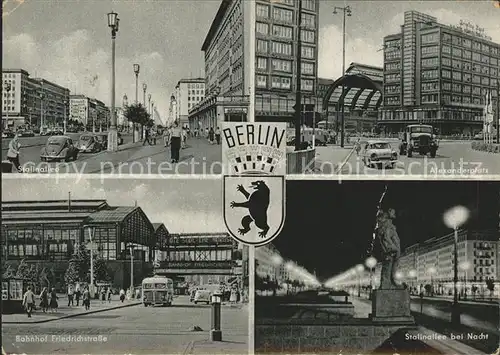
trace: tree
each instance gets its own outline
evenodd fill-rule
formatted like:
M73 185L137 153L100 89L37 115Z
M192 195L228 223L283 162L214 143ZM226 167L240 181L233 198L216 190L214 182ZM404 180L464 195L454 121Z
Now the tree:
M106 282L110 280L110 278L109 271L107 267L106 262L103 258L98 255L95 255L93 261L94 272L94 276L96 281L101 281Z
M79 244L72 257L70 260L68 269L66 271L64 278L66 284L75 283L76 281L87 282L89 281L90 263L90 252L84 244Z
M487 278L485 282L487 287L490 292L490 298L494 297L493 296L493 292L495 288L495 282L493 278Z
M150 120L150 115L142 104L138 103L136 104L128 105L124 113L124 117L126 117L128 121L133 123L134 125L137 124L141 127L141 133L144 126L147 125Z

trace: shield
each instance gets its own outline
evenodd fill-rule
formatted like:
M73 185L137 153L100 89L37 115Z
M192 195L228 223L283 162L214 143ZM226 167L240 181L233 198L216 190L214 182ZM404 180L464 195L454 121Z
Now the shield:
M259 246L269 243L278 236L283 227L285 218L285 180L284 176L269 175L256 175L224 176L223 201L223 214L225 223L228 231L235 239L246 245Z

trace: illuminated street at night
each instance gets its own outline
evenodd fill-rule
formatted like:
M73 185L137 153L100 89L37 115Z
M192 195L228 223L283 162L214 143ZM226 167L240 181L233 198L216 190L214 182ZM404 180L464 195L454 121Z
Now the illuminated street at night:
M455 353L467 355L478 351L490 353L495 350L499 340L497 307L500 291L496 266L499 248L498 201L500 186L494 182L360 182L292 181L287 183L287 221L279 237L270 245L256 252L256 353L268 353L280 348L284 351L316 349L334 351L342 345L351 349L384 351L390 342L400 352L448 353L453 348ZM390 315L399 310L376 297L380 292L387 297L404 297L407 307L398 317ZM388 275L387 240L383 239L392 230L397 256L394 268ZM273 332L283 332L288 323L291 336L278 343L272 340ZM350 333L354 337L364 334L369 337L362 342L354 338L346 343ZM303 334L302 324L314 324L315 329ZM387 333L379 333L380 324L393 328ZM439 334L441 341L433 342L429 334ZM456 250L456 274L454 270L454 250ZM292 339L295 332L300 338L299 342ZM339 333L338 326L345 327L344 333ZM308 205L308 210L296 208ZM386 309L387 315L379 316Z

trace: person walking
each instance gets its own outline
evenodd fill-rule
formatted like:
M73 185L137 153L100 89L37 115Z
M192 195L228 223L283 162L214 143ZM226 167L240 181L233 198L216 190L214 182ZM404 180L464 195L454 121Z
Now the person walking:
M179 127L178 123L174 121L174 124L170 131L170 137L171 155L171 159L172 163L176 163L179 162L180 156L180 149L181 145L182 131Z
M14 166L17 171L18 172L22 172L22 170L20 164L20 157L19 159L21 145L19 141L19 136L17 133L9 143L9 146L7 154L7 158Z
M121 289L120 292L120 301L123 303L125 299L125 293L124 289Z
M58 301L57 303L58 297L56 293L55 288L52 288L50 296L49 308L53 314L58 308Z
M150 133L150 128L146 128L145 131L145 137L143 143L143 147L147 142L150 145L152 145L150 141L150 137L151 131Z
M215 137L217 145L220 145L221 141L221 132L219 127L217 127L215 131Z
M361 145L360 139L359 137L356 143L356 148L355 146L356 153L359 157L360 153L360 152L362 148Z
M82 298L82 302L85 307L85 310L89 310L90 308L90 293L88 287L86 287L83 293Z
M32 293L30 285L27 289L27 290L23 296L23 306L27 312L28 318L31 318L31 314L34 308L35 304L35 296L33 292Z
M68 307L73 306L74 304L74 286L70 284L68 287L67 295L68 297Z
M105 303L106 299L106 291L105 287L102 287L100 291L101 296L101 300L103 304Z
M136 299L140 299L140 296L141 292L139 288L138 287L135 291L135 297Z
M182 134L181 139L182 137L182 142L181 146L183 150L184 149L186 148L187 137L188 135L186 127L185 126L182 130Z
M233 304L237 302L237 295L236 291L237 292L235 288L232 288L231 290L230 299L230 303Z
M112 294L111 287L108 287L107 292L107 297L108 303L111 303Z
M40 307L44 314L47 310L49 305L48 298L48 292L47 287L44 287L41 292L39 297L40 299Z
M208 137L210 144L213 144L214 142L214 137L215 133L212 127L211 127L209 131L209 137Z
M78 308L80 301L81 295L80 284L78 281L75 286L75 291L76 305Z

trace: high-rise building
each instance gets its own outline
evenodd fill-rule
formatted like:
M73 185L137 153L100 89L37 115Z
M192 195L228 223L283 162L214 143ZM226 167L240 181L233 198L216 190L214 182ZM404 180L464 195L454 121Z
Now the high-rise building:
M384 37L384 100L379 117L379 124L387 132L400 132L407 124L421 123L432 124L442 134L460 134L471 135L481 130L483 125L483 111L487 95L490 91L495 103L498 96L499 65L500 59L500 45L491 41L478 26L462 22L460 26L449 26L437 23L437 18L414 11L409 11L405 13L401 32Z
M69 115L68 109L69 105L69 97L70 91L66 88L42 78L30 78L29 73L22 69L2 69L3 90L2 91L2 117L3 127L16 128L21 125L28 124L38 127L43 123L43 126L59 127L63 127L65 118Z
M292 0L272 1L256 0L255 48L255 69L256 73L255 86L255 101L256 121L293 121L297 76L297 56L299 33L299 7L302 7L300 29L301 51L301 91L303 95L303 104L311 104L317 106L316 98L318 63L319 0Z
M90 99L84 95L70 95L70 108L69 119L79 122L85 126L89 123L90 105Z
M175 120L176 119L182 127L187 126L189 123L188 119L189 111L202 101L205 95L205 78L192 78L190 79L183 79L179 80L176 86L176 95L175 95L177 107L178 107Z

